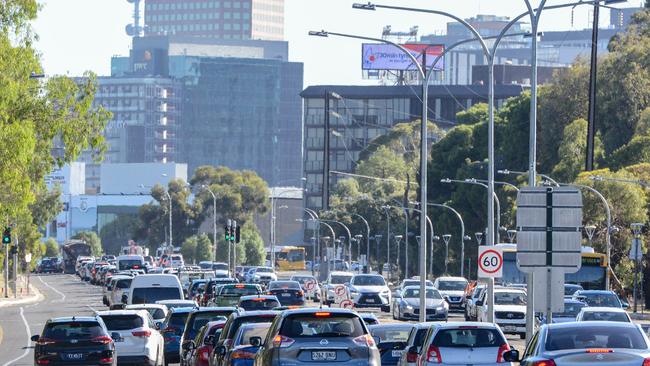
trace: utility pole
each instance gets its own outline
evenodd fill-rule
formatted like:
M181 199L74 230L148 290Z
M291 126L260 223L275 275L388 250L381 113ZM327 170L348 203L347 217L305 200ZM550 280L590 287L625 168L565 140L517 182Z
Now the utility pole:
M599 15L600 3L594 3L593 16L593 22L591 52L591 62L589 88L588 126L587 137L586 159L585 170L588 171L592 171L594 166L594 144L596 129L596 122L595 118L596 114L597 67L597 62L599 22Z
M323 201L322 206L325 211L329 210L329 184L330 162L330 92L326 90L324 98L324 138L323 142L324 144L323 149L324 153L323 160L323 179L322 196Z

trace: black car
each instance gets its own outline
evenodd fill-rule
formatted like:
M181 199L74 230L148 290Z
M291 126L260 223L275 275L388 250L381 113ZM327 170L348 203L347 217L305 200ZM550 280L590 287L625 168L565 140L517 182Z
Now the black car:
M405 323L397 323L393 324L373 325L367 327L375 340L381 356L381 366L396 366L399 362L401 356L407 345L409 339L410 333L413 328L413 324Z
M57 273L62 272L62 269L57 259L55 258L46 258L41 261L38 270L39 273Z
M180 342L181 346L180 355L181 366L185 364L186 354L188 350L188 345L196 336L202 327L211 321L223 320L225 321L229 315L238 310L234 307L205 307L194 310L188 315L182 336Z
M296 281L271 281L268 286L267 290L267 294L276 296L281 305L285 306L290 305L297 305L301 306L305 304L305 299L304 292L301 287L300 283Z
M107 365L116 366L117 362L114 339L120 339L118 332L111 336L100 317L67 317L63 318L53 318L47 321L41 335L35 335L30 338L36 343L34 349L34 365Z

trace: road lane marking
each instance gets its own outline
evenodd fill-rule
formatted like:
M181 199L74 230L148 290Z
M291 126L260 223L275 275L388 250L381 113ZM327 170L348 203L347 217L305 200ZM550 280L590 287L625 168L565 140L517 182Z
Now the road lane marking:
M9 366L13 364L19 360L25 357L30 354L29 353L31 348L31 331L28 323L24 315L24 309L22 306L20 309L20 315L23 321L27 335L27 341L24 353L20 356L10 361L6 362L3 366Z
M92 313L96 313L99 311L97 310L93 307L90 305L85 305L92 311L94 312Z
M61 299L51 301L54 302L61 302L65 301L66 295L55 288L44 281L43 280L41 276L38 276L39 280L46 286L61 296Z
M4 333L3 329L0 325L0 345L2 344Z

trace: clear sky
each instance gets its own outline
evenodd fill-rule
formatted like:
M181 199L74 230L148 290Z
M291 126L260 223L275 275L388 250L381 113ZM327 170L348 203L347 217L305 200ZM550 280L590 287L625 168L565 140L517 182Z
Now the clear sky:
M350 4L361 1L339 0L285 0L285 39L289 41L290 61L305 62L305 86L317 84L355 84L372 82L362 80L360 42L337 38L317 38L307 36L308 30L327 30L376 37L380 36L383 27L390 24L395 31L406 31L412 26L419 25L421 35L444 31L447 20L438 16L382 10L368 11L353 10ZM133 7L125 0L38 0L43 6L34 27L40 38L37 46L42 55L45 72L50 75L57 74L79 75L90 69L100 75L110 75L110 57L114 55L127 55L131 43L123 28L132 20ZM444 10L465 18L481 14L513 16L526 10L524 0L383 0L376 3ZM550 11L542 16L541 31L552 30L582 29L590 26L590 16L588 7L584 6L575 10L573 29L571 25L571 11L567 9ZM600 24L608 24L609 11L602 11ZM639 6L642 0L629 0L627 6ZM567 0L548 0L546 4L561 4ZM541 0L530 0L535 5Z

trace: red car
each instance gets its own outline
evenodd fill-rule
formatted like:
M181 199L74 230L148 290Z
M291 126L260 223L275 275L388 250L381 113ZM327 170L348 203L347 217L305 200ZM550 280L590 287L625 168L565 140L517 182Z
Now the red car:
M206 325L202 327L193 341L187 344L188 350L185 362L183 364L187 366L209 366L209 360L214 347L214 345L220 336L226 321L213 321L206 323Z

